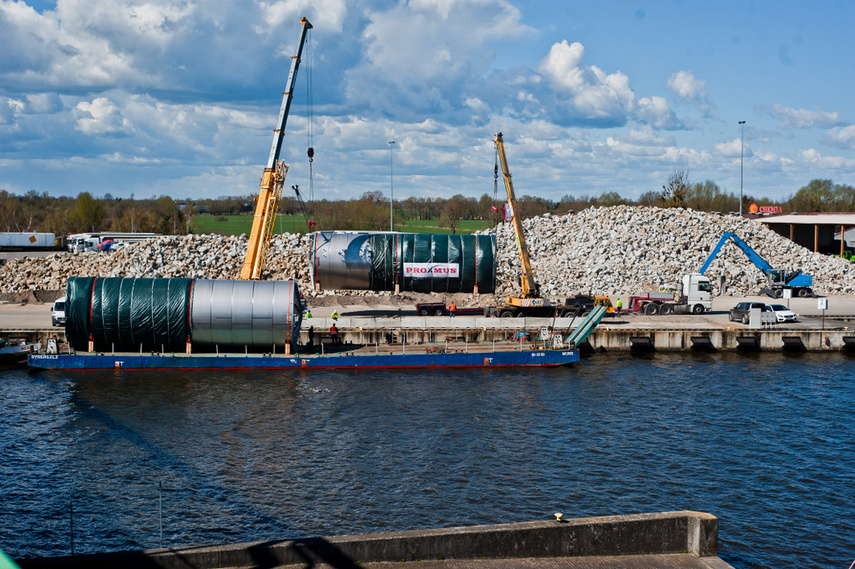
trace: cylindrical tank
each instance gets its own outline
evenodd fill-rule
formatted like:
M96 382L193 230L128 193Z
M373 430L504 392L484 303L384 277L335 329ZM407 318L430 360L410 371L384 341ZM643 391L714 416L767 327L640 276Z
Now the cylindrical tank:
M196 280L193 287L190 315L191 334L194 343L223 347L266 346L293 344L299 336L302 314L299 289L294 281L252 281Z
M360 290L393 291L397 288L403 291L426 292L473 292L492 293L496 286L496 236L472 235L437 235L425 234L317 232L314 237L311 255L310 273L314 287L324 290Z
M217 347L221 351L255 348L273 351L275 345L296 347L302 316L302 301L296 284L292 281L263 282L251 281L222 281L177 279L69 277L67 289L67 314L66 333L69 343L75 350L87 350L90 337L98 351L184 351L188 337L195 346Z

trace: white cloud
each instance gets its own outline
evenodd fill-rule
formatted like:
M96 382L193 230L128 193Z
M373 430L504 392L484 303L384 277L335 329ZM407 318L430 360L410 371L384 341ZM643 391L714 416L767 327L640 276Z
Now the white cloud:
M635 113L636 118L656 128L667 130L682 128L683 126L671 109L667 101L664 97L653 96L640 98L637 103Z
M705 114L711 110L712 106L708 99L708 93L706 87L706 82L698 79L689 71L679 71L671 75L667 82L667 87L678 96L695 105Z
M739 138L729 141L718 143L714 145L715 154L731 158L743 156L746 158L754 155L751 147L747 144L743 146L743 141Z
M635 97L627 76L619 71L612 74L607 74L596 66L587 67L582 64L584 57L584 48L578 41L570 44L565 40L552 46L548 54L538 63L538 69L548 80L555 89L556 95L571 115L590 120L610 120L618 124L625 122L625 117L633 108Z
M83 102L78 103L74 110L76 122L75 128L85 134L90 136L126 134L132 132L132 126L128 120L123 117L118 107L105 97L95 98L91 103Z
M845 124L837 111L826 111L789 108L779 104L769 106L762 106L758 107L757 112L761 114L765 113L779 121L779 126L793 128L827 128L839 126Z
M845 149L855 150L855 125L850 125L844 127L834 128L827 133L825 138L828 143L834 146Z

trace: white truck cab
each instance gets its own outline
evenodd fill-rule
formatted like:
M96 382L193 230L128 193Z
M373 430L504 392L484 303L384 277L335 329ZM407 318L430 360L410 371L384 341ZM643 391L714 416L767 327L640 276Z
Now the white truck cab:
M682 282L682 295L687 305L687 310L693 313L698 314L711 311L712 307L712 285L710 279L698 273L692 273L683 275Z

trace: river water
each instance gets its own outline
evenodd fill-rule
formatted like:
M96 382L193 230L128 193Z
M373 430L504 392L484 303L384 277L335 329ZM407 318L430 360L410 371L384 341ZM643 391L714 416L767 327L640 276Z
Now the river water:
M551 519L554 512L577 517L698 509L719 516L719 555L737 568L848 567L855 556L855 358L842 355L657 354L652 356L598 355L562 369L288 372L59 373L7 369L0 373L0 446L0 547L15 558L79 553Z

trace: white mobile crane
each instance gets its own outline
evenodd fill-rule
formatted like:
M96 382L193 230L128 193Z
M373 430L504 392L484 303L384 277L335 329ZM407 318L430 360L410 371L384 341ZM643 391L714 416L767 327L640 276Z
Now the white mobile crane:
M260 192L256 199L256 210L248 243L246 256L239 279L244 280L255 280L260 279L265 265L284 182L289 168L279 159L285 128L290 108L296 76L308 30L313 27L305 17L300 20L301 25L300 36L297 46L297 54L293 56L286 90L283 95L277 127L274 131L274 135L268 161L263 173L260 184Z

